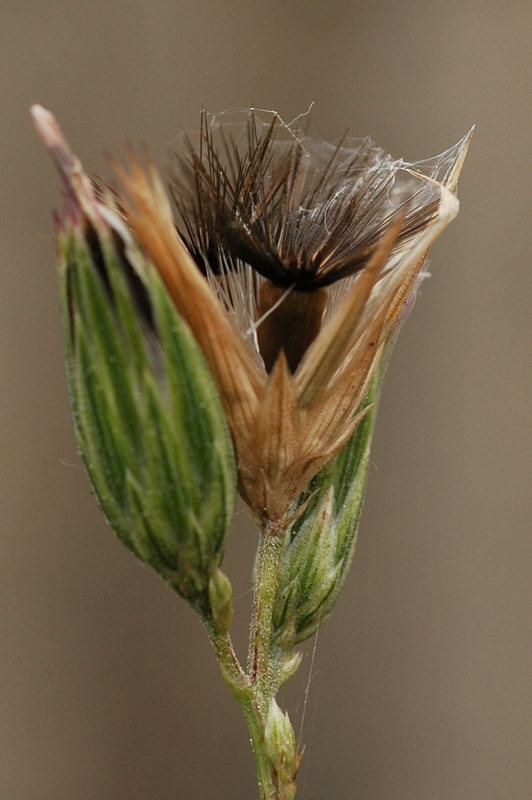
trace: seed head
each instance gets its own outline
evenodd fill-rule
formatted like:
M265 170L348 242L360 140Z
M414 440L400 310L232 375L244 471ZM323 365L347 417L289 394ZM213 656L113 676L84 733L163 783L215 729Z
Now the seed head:
M367 411L359 409L392 334L412 299L429 246L459 210L455 190L469 137L436 160L414 165L390 158L368 140L343 140L335 146L319 143L281 123L276 115L266 124L251 110L237 125L225 117L209 118L203 113L198 146L187 136L176 158L171 191L180 216L176 225L162 181L151 162L145 169L131 153L128 171L116 168L125 190L120 199L134 232L165 281L177 307L190 326L208 359L222 398L237 455L240 492L256 517L284 524L292 505L317 472L342 449Z

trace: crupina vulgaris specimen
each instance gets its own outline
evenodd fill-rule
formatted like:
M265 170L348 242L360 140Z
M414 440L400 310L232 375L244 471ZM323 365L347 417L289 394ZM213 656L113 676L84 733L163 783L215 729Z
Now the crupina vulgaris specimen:
M246 111L203 116L197 138L182 136L166 187L153 163L130 152L127 168L112 164L122 187L115 191L90 181L51 113L36 105L31 113L60 174L65 188L65 212L57 222L60 288L70 400L79 448L93 491L111 527L131 551L149 565L198 613L214 646L225 681L243 709L250 730L262 800L293 799L302 751L287 716L274 700L279 687L297 671L301 658L295 647L312 635L331 612L350 567L364 493L377 399L389 348L416 295L429 246L458 212L456 189L470 135L439 157L414 164L392 159L370 141L345 138L334 146L314 140L297 127L285 125L277 115ZM232 586L220 568L238 491L260 532L253 581L254 599L247 666L241 666L231 644Z

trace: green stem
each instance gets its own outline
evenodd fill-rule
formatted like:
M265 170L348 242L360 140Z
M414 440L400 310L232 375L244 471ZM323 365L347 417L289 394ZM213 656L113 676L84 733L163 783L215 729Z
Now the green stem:
M256 701L254 692L249 679L241 668L233 648L229 634L219 635L208 622L204 621L217 654L223 678L242 709L247 722L255 758L261 800L281 800L282 796L278 794L275 782L275 774L265 749L264 734L265 720Z
M261 530L257 557L247 674L242 670L235 653L228 633L221 634L208 619L204 621L217 654L223 677L242 709L247 722L255 758L259 784L260 800L291 800L295 793L295 784L292 776L281 777L267 753L265 731L271 701L279 685L276 664L271 662L270 653L273 610L277 591L286 527L266 523Z
M248 675L258 703L264 717L268 714L270 702L275 693L276 681L271 669L270 656L273 611L277 590L286 528L268 523L261 529L257 557L253 608L251 624L248 660Z

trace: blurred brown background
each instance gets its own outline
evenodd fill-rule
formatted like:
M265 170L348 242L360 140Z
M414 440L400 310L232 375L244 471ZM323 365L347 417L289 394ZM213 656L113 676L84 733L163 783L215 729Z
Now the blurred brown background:
M334 615L320 633L312 665L312 642L298 678L282 697L294 720L301 720L305 690L309 689L302 736L307 745L298 796L305 800L528 800L532 797L532 721L531 350L531 132L532 6L529 0L346 1L322 0L119 0L84 3L61 0L7 0L0 11L2 255L0 370L1 505L0 560L0 799L5 800L248 800L256 796L253 761L239 709L224 687L206 637L194 615L114 539L97 510L78 460L69 419L63 371L50 209L60 206L53 169L31 126L27 107L37 101L54 111L89 171L107 175L103 150L122 155L125 137L146 144L161 161L180 127L196 127L201 99L209 110L251 105L278 110L288 121L314 104L311 132L322 137L369 134L394 155L414 160L434 155L452 145L476 122L477 129L461 182L462 213L432 251L432 276L401 336L385 384L365 510L354 568ZM239 646L244 646L250 564L256 536L240 513L225 564L236 585Z

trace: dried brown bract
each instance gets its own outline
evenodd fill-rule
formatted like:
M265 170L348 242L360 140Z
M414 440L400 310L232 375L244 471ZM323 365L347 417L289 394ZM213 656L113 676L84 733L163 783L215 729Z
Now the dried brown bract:
M390 158L368 140L343 140L337 145L324 145L284 125L276 115L266 124L251 110L237 126L223 115L209 120L204 113L197 147L186 137L173 175L172 192L179 212L178 231L162 181L151 163L145 171L133 154L127 171L118 170L127 193L121 199L133 230L162 276L179 311L190 326L208 360L220 392L236 450L241 495L258 518L283 525L293 503L323 465L338 453L360 422L359 409L402 310L410 304L429 246L458 211L455 187L468 142L467 138L438 159L414 165Z

